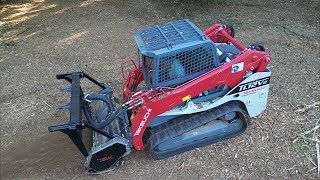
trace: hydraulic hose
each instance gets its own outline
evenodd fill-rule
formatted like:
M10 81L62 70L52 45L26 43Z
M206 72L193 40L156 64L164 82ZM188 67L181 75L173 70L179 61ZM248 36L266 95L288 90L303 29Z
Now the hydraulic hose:
M90 100L100 100L106 103L107 107L109 111L110 112L111 112L115 110L114 107L114 106L110 99L106 98L107 97L102 94L91 94L87 96L86 95L85 99Z
M98 129L108 126L112 121L115 118L110 117L110 113L114 110L114 107L110 99L107 99L104 95L100 94L91 94L87 96L86 95L83 107L84 113L90 125ZM107 108L109 113L108 114L105 119L100 122L98 122L93 119L89 110L89 105L87 101L85 100L100 100L104 102L106 104L106 108Z
M86 99L84 102L83 109L85 116L88 121L90 125L98 129L104 128L105 127L109 125L112 121L118 117L118 115L124 111L126 110L124 109L120 109L118 110L114 113L112 113L115 109L113 104L110 99L106 98L104 95L100 94L92 94L88 96L87 95ZM100 100L106 103L109 114L107 115L105 119L104 119L100 122L98 122L93 119L89 110L89 105L87 101L86 100L94 100Z

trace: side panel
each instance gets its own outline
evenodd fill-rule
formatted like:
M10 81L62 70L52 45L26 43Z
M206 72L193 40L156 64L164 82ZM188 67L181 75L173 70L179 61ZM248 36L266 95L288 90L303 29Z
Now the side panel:
M267 100L269 92L269 87L270 79L271 71L267 72L256 73L251 76L245 80L232 90L223 100L228 101L226 100L230 101L234 99L241 101L245 104L247 111L250 117L255 117L261 114L266 108L267 104Z
M228 92L225 96L209 101L194 104L191 99L184 108L175 108L164 113L159 116L167 116L189 114L196 113L208 110L226 103L230 101L239 101L243 102L246 107L248 113L251 118L257 116L265 110L267 103L268 94L269 90L269 86L271 71L267 70L266 72L258 72L250 76L244 80Z

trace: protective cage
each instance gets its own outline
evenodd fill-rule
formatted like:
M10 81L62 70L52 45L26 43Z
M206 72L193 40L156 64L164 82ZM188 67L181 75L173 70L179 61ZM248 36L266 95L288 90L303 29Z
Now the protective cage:
M179 51L175 54L160 57L158 62L157 67L159 67L155 72L155 87L160 86L168 86L173 87L181 84L196 77L209 71L218 66L218 64L216 61L216 54L211 46L207 45L197 46Z
M147 51L152 51L167 47L169 48L173 45L178 44L189 42L197 40L203 40L204 36L204 35L201 30L196 27L193 23L186 19L178 21L169 23L162 25L156 26L139 31L138 36L139 34L140 38L138 38L136 34L136 40L141 39Z
M175 87L199 76L219 66L219 62L216 47L212 41L197 27L193 23L186 19L152 27L141 30L135 35L135 39L138 45L139 51L140 52L147 57L144 64L144 77L147 82L148 88L150 84L154 88L161 86ZM153 62L148 62L149 58L153 60Z

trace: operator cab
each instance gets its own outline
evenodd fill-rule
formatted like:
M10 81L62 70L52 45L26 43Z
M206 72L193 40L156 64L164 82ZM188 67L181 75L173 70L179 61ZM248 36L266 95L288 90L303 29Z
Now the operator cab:
M141 30L134 36L139 49L139 57L143 67L143 74L147 89L155 88L160 86L175 87L199 76L219 66L220 66L216 45L198 28L188 20L181 20L178 21Z

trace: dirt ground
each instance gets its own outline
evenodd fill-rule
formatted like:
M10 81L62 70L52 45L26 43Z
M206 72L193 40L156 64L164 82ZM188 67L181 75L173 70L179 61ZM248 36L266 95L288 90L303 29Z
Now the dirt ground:
M318 179L317 170L312 162L316 162L315 144L301 139L294 140L300 134L315 127L320 117L319 106L312 107L303 112L296 112L299 108L318 102L320 98L320 57L319 50L320 0L264 1L222 1L205 0L197 1L159 1L145 0L137 1L91 0L57 1L35 0L11 4L1 4L0 22L10 22L15 25L13 29L5 34L2 40L12 40L17 43L11 47L0 46L0 71L1 87L0 91L1 135L1 179L172 179ZM201 148L162 160L154 160L145 152L132 152L120 167L109 173L97 176L87 175L84 169L84 159L67 137L61 133L48 133L47 126L67 122L68 113L56 109L56 106L66 103L69 97L58 90L67 85L55 79L55 74L76 71L84 71L118 90L121 89L122 81L120 70L120 64L123 60L131 58L136 59L136 48L133 36L138 29L184 18L188 18L203 29L217 22L233 24L236 30L236 38L244 44L261 43L273 58L271 65L273 69L268 107L259 119L252 120L246 132L239 137Z

